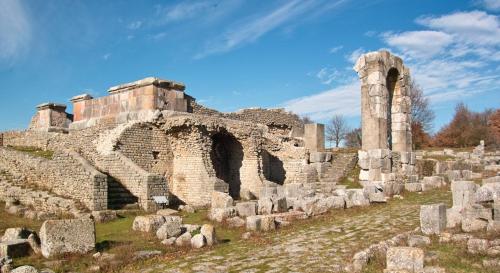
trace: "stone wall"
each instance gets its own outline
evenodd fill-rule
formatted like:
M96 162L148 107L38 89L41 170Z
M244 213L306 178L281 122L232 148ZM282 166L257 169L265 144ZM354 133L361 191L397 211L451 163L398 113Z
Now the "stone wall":
M293 129L297 135L293 136L302 136L304 125L299 116L290 112L288 112L283 109L271 109L255 108L243 109L236 112L228 113L222 113L212 109L203 106L193 101L191 102L193 113L201 115L223 118L263 124L269 127L270 132L283 135L290 135Z
M184 94L184 85L179 83L159 79L150 77L142 80L110 88L109 91L110 95L100 98L95 99L86 94L76 96L72 99L74 112L74 121L69 128L79 129L95 125L102 122L109 123L124 123L130 120L139 120L157 111L168 110L184 112L191 111L190 106L191 97Z
M50 191L62 196L66 196L79 201L92 210L99 210L106 209L107 201L107 179L105 175L97 171L84 159L76 153L72 151L56 151L51 159L32 156L26 153L17 151L10 149L0 148L0 163L1 167L22 177L25 182L29 185Z

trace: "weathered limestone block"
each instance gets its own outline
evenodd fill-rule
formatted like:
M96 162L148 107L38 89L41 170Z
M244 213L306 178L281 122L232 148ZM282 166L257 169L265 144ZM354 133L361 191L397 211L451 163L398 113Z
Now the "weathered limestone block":
M474 204L472 205L464 208L462 213L462 217L465 218L475 218L482 219L487 221L493 219L492 214L492 209L490 208L486 208L479 204Z
M353 207L354 206L368 206L369 204L369 199L365 197L363 190L364 189L347 189L346 192L348 198L351 202Z
M416 235L410 235L408 238L408 246L413 247L425 247L425 246L430 244L431 242L430 238L426 236Z
M40 230L41 250L43 256L47 258L60 254L69 253L86 253L93 250L96 242L94 221L92 219L88 219L80 218L82 219L58 220L49 220L44 222Z
M422 183L405 183L404 186L406 191L411 192L421 192L422 190Z
M484 231L486 228L488 224L488 222L484 220L475 218L463 218L462 221L462 231L467 232L475 232Z
M496 200L500 200L500 182L495 182L493 183L489 183L485 184L478 188L476 192L475 193L475 199L473 199L477 202L492 202Z
M28 256L31 252L31 247L29 243L26 239L13 239L15 240L4 241L0 242L0 257L5 257L16 258Z
M257 231L261 230L261 222L262 216L258 215L254 216L250 216L246 218L246 229L250 231Z
M279 213L288 211L288 209L286 197L282 196L273 196L271 199L273 204L272 211L274 213Z
M500 221L500 202L496 202L492 205L493 215L493 219L496 221Z
M191 245L191 241L192 237L191 233L187 232L186 232L181 235L175 240L175 244L180 247L190 246Z
M234 217L226 219L226 222L229 227L241 227L245 225L246 223L247 222L243 219L237 216L235 217Z
M453 201L453 207L460 209L460 210L473 204L475 200L475 193L478 187L479 186L472 181L452 181L451 186L452 195Z
M359 150L358 151L358 164L360 167L360 168L365 170L369 169L370 159L367 151Z
M420 211L420 223L422 232L427 235L436 234L440 234L446 227L446 206L442 202L438 204L426 205L422 205Z
M26 265L15 268L9 273L39 273L39 271L34 267Z
M172 237L176 237L180 235L182 232L181 225L181 221L175 220L170 220L172 221L167 221L156 231L156 235L160 240L164 240Z
M263 215L267 214L271 214L273 210L273 203L271 199L272 198L266 197L262 198L262 196L258 201L258 214Z
M429 177L424 177L422 181L422 191L427 191L445 186L445 183L443 177L437 176L431 176Z
M110 210L104 210L100 211L92 211L92 214L91 212L92 217L96 223L102 223L111 221L117 219L117 215L116 211Z
M319 163L328 162L331 160L332 156L333 155L329 152L311 152L309 157L309 161L312 163Z
M166 221L164 216L158 215L146 215L144 216L137 216L134 220L132 227L134 231L148 232L148 233L152 232L156 232L165 222Z
M197 234L191 238L191 246L196 249L204 247L207 243L206 242L206 238L201 234Z
M387 201L384 192L380 192L372 193L374 192L370 193L369 192L368 198L370 203L386 203Z
M287 199L290 198L298 198L304 194L304 189L302 184L300 183L291 183L289 184L285 184L284 187L285 196Z
M6 229L3 236L0 241L10 241L20 239L26 239L30 236L29 235L33 233L34 232L25 228L9 228L7 229Z
M500 235L500 221L496 221L494 220L492 221L488 221L488 224L486 229L488 234L491 234Z
M390 247L387 251L387 270L405 270L411 273L418 272L423 269L424 265L424 251L421 249L413 247Z
M446 224L447 228L454 228L460 226L461 226L462 218L462 216L460 212L457 208L450 208L446 210Z
M200 234L202 234L205 238L208 246L211 246L217 242L215 230L215 228L213 225L207 224L203 224L200 230Z
M209 219L219 222L221 222L228 218L234 217L238 215L237 214L236 207L227 207L225 208L211 208L209 214Z
M276 229L276 224L274 216L268 215L264 216L262 216L261 221L261 230L264 231L271 231Z
M276 186L265 186L261 188L259 197L260 199L269 197L269 198L274 195L276 195L278 194L278 190Z
M257 214L257 204L254 202L252 202L248 201L250 202L245 202L237 203L236 205L236 209L238 213L239 216L244 217L255 215Z
M469 239L467 243L467 251L472 254L486 254L487 251L490 246L489 243L489 241L485 239L481 239L471 238L473 239Z
M214 208L225 208L232 207L234 202L233 198L228 194L226 193L214 191L213 193L212 191L211 207Z

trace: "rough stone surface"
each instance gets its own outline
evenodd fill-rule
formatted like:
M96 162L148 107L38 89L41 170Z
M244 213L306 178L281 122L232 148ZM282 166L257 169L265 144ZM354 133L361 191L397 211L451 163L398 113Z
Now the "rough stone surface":
M487 251L489 247L489 241L485 239L469 239L467 243L467 251L472 254L485 254Z
M47 258L58 254L71 253L86 253L93 250L95 247L96 240L95 235L95 226L93 220L89 219L85 219L62 220L49 220L44 222L40 230L41 250L43 256Z
M204 247L207 243L206 242L206 238L201 234L197 234L191 238L191 246L194 248L200 248Z
M203 224L200 230L200 234L202 234L205 238L207 242L207 245L211 246L217 242L215 230L215 228L213 225L207 224Z
M158 239L163 240L173 237L177 237L178 236L182 233L180 221L167 221L156 231L156 235Z
M136 231L146 232L150 233L151 232L156 232L165 222L166 221L164 216L158 215L148 215L144 216L137 216L134 220L133 224L132 229Z
M406 270L410 272L417 272L423 269L424 263L424 252L422 249L411 247L392 247L387 250L387 270Z
M446 227L446 206L441 203L440 204L426 205L422 205L420 211L420 215L421 229L423 233L429 235L434 234L438 234L443 231Z
M221 192L215 191L213 193L212 191L212 196L211 207L214 208L225 208L232 207L234 202L232 197L229 194Z
M257 214L257 204L254 202L242 202L236 204L236 208L239 216L243 217L252 216Z
M38 273L39 271L35 268L34 267L25 265L26 266L21 266L16 268L11 271L11 273Z
M180 236L176 238L175 244L178 246L182 247L185 246L190 246L191 244L192 235L190 233L186 232L187 233L184 233Z

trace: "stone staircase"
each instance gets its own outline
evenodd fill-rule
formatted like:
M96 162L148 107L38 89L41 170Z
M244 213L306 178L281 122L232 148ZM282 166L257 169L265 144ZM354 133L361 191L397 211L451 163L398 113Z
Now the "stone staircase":
M108 209L123 209L135 207L137 206L138 198L135 196L119 182L112 177L108 175Z
M357 161L357 153L340 153L334 155L330 166L327 166L325 171L320 175L318 182L308 183L304 185L307 189L312 190L318 193L325 192L329 193L336 189L336 184L354 168Z

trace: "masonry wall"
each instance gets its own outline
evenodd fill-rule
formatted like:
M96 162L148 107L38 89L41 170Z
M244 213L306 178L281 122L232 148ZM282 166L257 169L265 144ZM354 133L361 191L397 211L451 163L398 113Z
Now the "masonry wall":
M16 174L23 176L27 183L39 188L50 191L62 196L66 196L79 201L92 210L99 210L106 209L107 201L107 180L106 176L96 170L84 159L74 152L70 151L55 151L52 160L29 155L23 152L2 148L0 151L0 163L2 167Z

